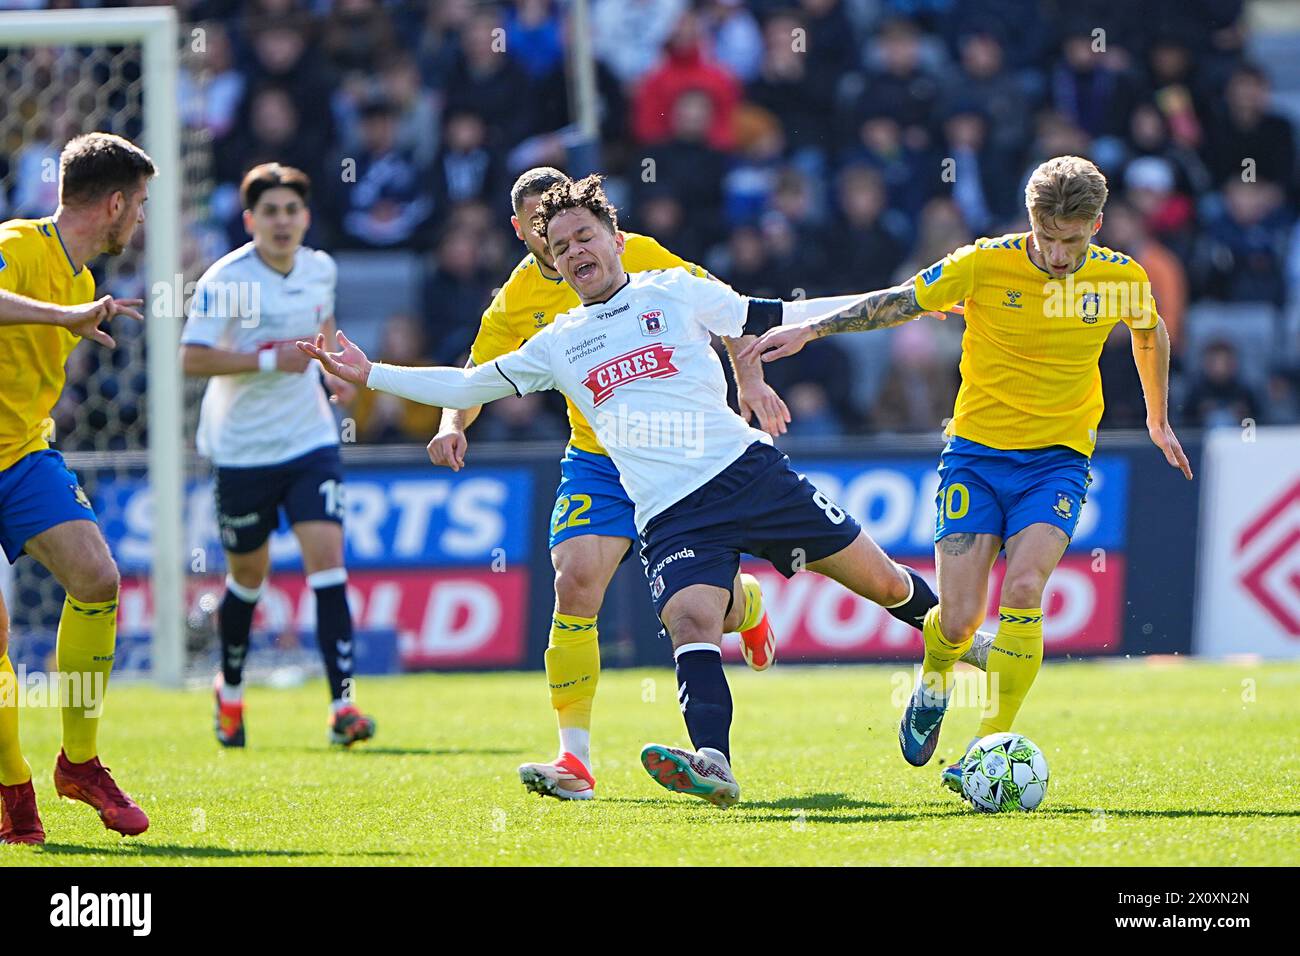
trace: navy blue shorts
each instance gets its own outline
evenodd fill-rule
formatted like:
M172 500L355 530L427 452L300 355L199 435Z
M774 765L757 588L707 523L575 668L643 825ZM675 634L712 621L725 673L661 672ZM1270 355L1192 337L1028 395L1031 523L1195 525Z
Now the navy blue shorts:
M755 442L720 474L652 519L641 534L641 557L657 615L675 593L694 584L709 584L731 591L742 552L767 560L787 578L811 563L833 555L852 544L861 532L859 523L792 468L786 455L764 442Z
M341 462L338 446L327 446L277 465L246 467L220 467L216 469L215 500L222 545L229 553L242 554L256 551L278 527L282 508L289 526L304 521L322 520L342 523L344 510Z
M31 452L0 473L0 544L11 564L24 552L25 542L56 525L75 520L97 520L92 506L74 473L68 469L60 452L48 449Z

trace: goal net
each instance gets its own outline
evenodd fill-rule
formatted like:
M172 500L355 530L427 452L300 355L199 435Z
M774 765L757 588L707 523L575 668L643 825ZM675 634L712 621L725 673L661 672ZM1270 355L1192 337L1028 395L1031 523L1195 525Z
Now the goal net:
M69 358L66 388L48 423L53 447L64 455L92 500L123 574L116 673L150 673L164 684L179 684L184 668L187 610L184 597L183 493L185 461L182 390L176 358L186 281L195 278L206 197L209 149L202 128L182 126L177 93L182 72L193 89L202 88L201 34L181 33L170 8L0 13L0 220L51 215L58 203L58 156L63 143L82 132L107 131L125 136L149 151L161 173L151 186L145 224L126 253L92 262L98 292L146 299L144 327L120 319L113 324L116 352L82 342ZM10 569L0 556L0 568L11 615L14 661L42 671L50 667L64 591L43 567L26 558Z

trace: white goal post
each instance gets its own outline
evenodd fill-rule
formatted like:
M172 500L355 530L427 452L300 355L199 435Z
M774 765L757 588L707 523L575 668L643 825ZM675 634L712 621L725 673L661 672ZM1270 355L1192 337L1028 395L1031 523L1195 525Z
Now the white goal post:
M141 47L143 123L142 146L154 160L159 172L151 186L147 217L145 259L149 301L146 305L148 452L148 477L153 501L151 583L153 609L151 658L153 679L166 686L181 686L184 663L183 541L182 533L184 460L182 378L176 354L181 318L172 307L183 288L181 261L181 194L180 119L178 109L178 29L175 11L168 7L0 13L0 43L7 47L137 44Z

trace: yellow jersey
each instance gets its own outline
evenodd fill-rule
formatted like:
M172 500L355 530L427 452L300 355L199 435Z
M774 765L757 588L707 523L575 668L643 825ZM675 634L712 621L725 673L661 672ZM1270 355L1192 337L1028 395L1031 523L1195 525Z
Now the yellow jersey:
M947 433L1002 450L1024 450L1061 445L1091 456L1104 404L1098 357L1113 325L1122 320L1134 330L1155 329L1159 318L1145 270L1129 256L1091 244L1084 261L1074 273L1058 280L1032 262L1029 256L1030 232L980 239L955 251L913 279L917 302L926 310L944 310L964 301L965 321L960 368L962 381Z
M0 326L0 366L6 381L0 392L0 470L8 469L31 452L49 448L47 438L51 433L49 417L65 385L65 361L81 339L63 328L45 325ZM52 218L36 220L11 220L0 224L0 289L57 305L79 305L95 300L95 281L88 268L75 269Z
M543 274L534 256L530 253L521 260L483 314L479 330L471 347L471 358L475 364L482 365L517 349L539 331L553 322L556 316L581 304L577 295L561 278L551 279ZM706 270L673 254L650 237L624 232L625 246L622 258L623 267L629 273L677 267L685 268L694 276L708 277ZM598 454L607 454L590 425L574 405L566 399L571 432L570 445L582 451Z

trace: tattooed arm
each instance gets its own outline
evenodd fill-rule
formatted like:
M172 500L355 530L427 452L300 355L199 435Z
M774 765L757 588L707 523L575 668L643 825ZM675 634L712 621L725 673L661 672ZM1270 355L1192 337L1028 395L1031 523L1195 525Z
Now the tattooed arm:
M770 329L747 348L740 358L749 358L754 352L761 353L763 361L768 362L797 353L812 339L836 333L864 331L893 327L916 319L929 311L918 304L914 287L911 282L860 296L846 306L828 315Z

